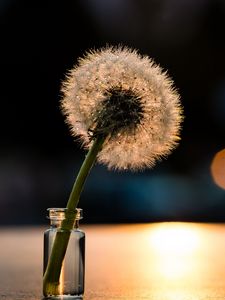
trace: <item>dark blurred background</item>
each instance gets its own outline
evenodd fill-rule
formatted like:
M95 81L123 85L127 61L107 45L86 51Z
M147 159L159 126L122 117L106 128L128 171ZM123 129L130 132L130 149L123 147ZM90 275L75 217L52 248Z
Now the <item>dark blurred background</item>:
M140 53L149 55L167 71L174 80L181 95L185 118L180 145L167 159L157 164L153 169L138 173L108 171L106 167L97 165L92 171L79 204L84 210L84 222L144 222L174 220L185 221L204 221L225 222L225 190L216 183L211 173L212 162L217 152L225 148L225 0L104 0L48 1L0 0L0 18L1 22L0 49L1 144L0 153L0 225L27 224L40 224L45 222L46 207L65 207L74 180L85 155L70 135L59 108L60 90L61 83L67 71L77 62L77 58L90 48L98 48L107 44L114 45L121 44L138 49ZM220 163L225 165L223 158Z

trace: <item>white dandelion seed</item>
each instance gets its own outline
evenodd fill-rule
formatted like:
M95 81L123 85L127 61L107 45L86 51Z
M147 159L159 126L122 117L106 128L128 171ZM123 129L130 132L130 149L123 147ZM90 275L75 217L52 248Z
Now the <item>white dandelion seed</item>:
M97 135L105 135L106 139L102 148L97 157L98 161L105 164L110 168L119 169L130 169L135 170L153 166L157 160L168 155L175 147L179 139L180 125L182 118L182 112L178 92L174 89L172 81L162 69L146 56L142 57L135 50L111 47L88 53L86 57L79 61L79 65L70 71L63 85L63 92L64 96L61 102L63 112L74 136L79 136L85 146L89 149Z

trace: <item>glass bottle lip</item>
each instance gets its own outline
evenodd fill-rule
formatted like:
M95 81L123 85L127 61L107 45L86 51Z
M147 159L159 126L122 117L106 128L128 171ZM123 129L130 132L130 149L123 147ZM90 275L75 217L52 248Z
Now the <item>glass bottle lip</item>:
M47 208L48 214L47 218L51 220L60 221L64 220L67 212L67 208ZM74 220L78 220L83 219L83 209L79 208L77 208L73 211L69 211L68 213L72 213L70 214L76 213L76 219Z

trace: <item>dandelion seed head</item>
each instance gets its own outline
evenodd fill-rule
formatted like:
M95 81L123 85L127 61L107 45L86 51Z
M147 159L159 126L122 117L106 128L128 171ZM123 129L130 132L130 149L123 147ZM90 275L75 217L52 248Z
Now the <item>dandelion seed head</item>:
M105 134L107 137L102 149L98 155L98 161L106 165L110 168L124 170L129 169L136 170L154 166L155 162L168 155L177 144L179 140L180 125L182 120L182 111L179 96L167 74L149 58L140 56L136 51L125 48L117 48L109 47L94 52L90 52L83 58L79 60L79 64L72 69L67 76L62 89L64 96L61 102L61 106L73 135L80 138L84 146L89 148L97 135Z

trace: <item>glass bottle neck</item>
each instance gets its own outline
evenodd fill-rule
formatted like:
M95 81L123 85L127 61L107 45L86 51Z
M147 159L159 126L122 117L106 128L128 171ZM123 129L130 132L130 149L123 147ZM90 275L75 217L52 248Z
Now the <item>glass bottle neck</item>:
M64 220L60 220L52 219L54 220L50 220L50 224L51 228L60 228L62 224L62 221ZM79 227L79 220L75 220L73 228L74 227L76 229L80 228Z
M69 219L72 221L74 220L73 228L79 228L79 220L83 218L83 213L82 209L78 208L77 207L75 211L68 210L67 208L49 208L48 210L49 214L50 224L51 228L60 228L64 219Z

